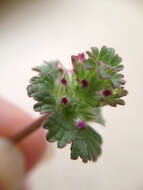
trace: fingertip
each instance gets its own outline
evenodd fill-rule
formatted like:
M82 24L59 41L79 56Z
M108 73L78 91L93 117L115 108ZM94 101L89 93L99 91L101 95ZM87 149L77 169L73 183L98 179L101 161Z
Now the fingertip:
M0 114L0 135L5 137L9 137L15 134L22 129L28 125L33 121L33 118L30 116L25 112L16 106L3 99L0 99L0 107L1 105ZM26 165L27 171L28 171L34 167L44 154L46 147L45 133L44 129L40 128L32 134L27 137L21 141L18 145L19 149L20 149L24 156L26 161Z

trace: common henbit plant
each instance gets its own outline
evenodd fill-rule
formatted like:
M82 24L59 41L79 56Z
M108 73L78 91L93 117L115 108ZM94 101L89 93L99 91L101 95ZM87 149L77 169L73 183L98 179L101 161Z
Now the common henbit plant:
M50 113L49 119L45 119L43 127L48 130L47 135L47 140L50 142L57 142L57 146L61 148L65 147L69 143L71 143L71 159L76 159L81 158L83 162L96 161L101 153L102 138L89 124L89 122L95 122L105 126L105 122L102 116L101 108L108 105L114 107L118 105L125 105L124 99L120 99L127 94L127 90L124 89L125 80L123 79L125 75L118 73L123 69L123 65L121 65L121 58L115 53L114 49L103 46L100 51L97 47L92 47L91 51L87 51L86 54L82 53L71 57L73 69L69 71L63 67L59 61L47 62L38 67L34 68L35 71L38 71L39 75L31 78L29 87L27 87L28 95L38 102L34 106L34 110L43 114Z

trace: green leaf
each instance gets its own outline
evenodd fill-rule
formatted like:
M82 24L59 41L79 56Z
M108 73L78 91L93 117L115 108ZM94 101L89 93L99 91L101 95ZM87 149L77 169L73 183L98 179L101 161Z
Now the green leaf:
M104 126L105 125L105 121L103 117L101 112L101 108L96 108L95 111L95 122L96 122Z
M99 134L89 126L86 126L86 129L84 131L80 131L77 137L72 141L71 150L71 158L73 159L77 159L79 156L82 160L82 161L86 163L86 162L91 161L96 161L99 156L100 156L101 152L101 148L102 140Z
M66 146L66 144L71 142L71 158L73 159L77 159L79 156L83 161L84 162L91 161L96 161L99 156L101 153L101 147L102 140L99 134L93 129L89 126L87 125L85 130L83 130L79 129L75 122L72 122L66 121L66 118L62 118L64 117L58 113L56 113L52 115L51 119L45 122L44 127L46 129L48 129L47 138L47 139L49 142L53 142L57 141L57 144L59 148L62 148Z
M116 72L122 71L124 68L124 66L122 65L118 65L114 67L112 68L114 68Z
M103 46L100 51L100 58L104 57L106 54L107 50L106 46Z
M75 128L73 128L71 123L67 120L62 117L61 113L56 112L51 116L50 120L46 121L43 128L48 129L47 139L49 142L53 142L58 141L59 144L57 145L61 147L66 145L66 144L72 140L72 133L71 131Z
M89 58L88 60L87 58L87 67L88 69L91 68L95 67L95 63L93 59Z
M100 60L101 60L106 63L109 63L110 61L114 56L115 52L113 48L108 48L105 46L104 45L101 49L100 54Z
M92 53L97 59L99 55L99 49L96 47L91 47Z
M111 60L109 64L112 66L115 66L120 64L122 60L121 57L120 57L117 55L115 55Z

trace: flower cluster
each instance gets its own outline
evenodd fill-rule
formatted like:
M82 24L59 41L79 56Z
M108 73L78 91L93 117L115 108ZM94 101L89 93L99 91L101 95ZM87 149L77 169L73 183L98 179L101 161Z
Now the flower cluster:
M60 148L64 147L67 143L72 142L71 149L71 158L76 159L80 156L85 163L89 160L95 161L101 152L100 146L102 142L100 135L87 124L91 121L104 125L105 123L101 113L101 108L108 105L114 107L118 105L125 105L125 101L121 98L127 95L127 91L124 86L126 82L123 75L119 72L123 70L123 66L121 63L122 59L115 53L114 49L103 46L100 51L97 47L92 47L91 50L85 53L81 53L75 56L71 56L71 58L73 69L69 71L66 70L59 61L49 62L34 69L39 72L39 76L33 77L30 82L31 83L27 88L29 96L34 98L37 102L34 106L35 111L38 111L42 114L49 112L53 113L51 119L45 123L44 128L48 129L47 139L49 142L53 142L57 141Z
M123 105L125 104L124 100L120 99L120 98L124 96L128 93L124 88L124 86L126 82L123 75L118 72L124 68L122 67L124 66L120 65L121 59L114 51L112 48L107 48L105 46L99 51L96 47L90 49L93 51L86 51L87 57L86 57L85 53L81 53L76 56L72 56L73 71L71 70L67 72L70 75L72 75L72 80L76 80L76 81L72 87L76 91L72 93L74 96L77 89L82 94L80 94L86 103L92 107L96 104L97 105L93 107L101 107L107 105L109 105L115 107L118 105ZM63 86L66 88L72 84L68 84L67 79L68 81L68 75L66 80L65 75L65 71L62 75L61 84ZM61 104L65 105L68 104L68 98L65 96L61 98ZM83 123L84 121L79 120ZM78 100L81 102L81 99ZM76 125L79 127L79 124Z

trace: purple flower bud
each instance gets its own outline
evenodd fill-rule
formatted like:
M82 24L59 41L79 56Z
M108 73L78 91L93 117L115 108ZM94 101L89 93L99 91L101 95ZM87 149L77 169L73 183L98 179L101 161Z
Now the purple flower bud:
M83 87L88 87L88 81L84 79L81 81Z
M109 90L105 90L102 92L105 97L110 96L112 93L113 92Z
M64 77L61 81L62 85L65 86L67 85L67 81Z
M64 97L61 99L61 103L65 105L69 102L68 101L66 97Z
M84 130L86 127L85 121L84 123L82 120L80 120L77 122L77 126L81 129Z
M86 54L82 53L78 55L78 59L82 62L83 61L85 61L85 55Z
M125 85L126 84L126 80L123 79L121 82L122 85Z

